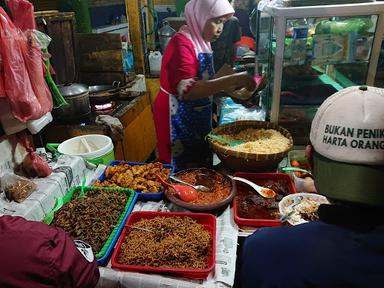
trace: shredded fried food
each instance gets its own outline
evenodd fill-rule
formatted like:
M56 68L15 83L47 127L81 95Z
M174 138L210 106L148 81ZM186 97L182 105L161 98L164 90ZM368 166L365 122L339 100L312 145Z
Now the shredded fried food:
M158 267L190 268L199 269L207 268L208 264L208 257L212 252L211 241L212 239L210 233L205 229L203 225L198 223L190 217L154 217L156 218L142 220L134 224L126 235L118 256L118 264ZM141 228L136 230L134 227Z
M230 150L248 153L265 154L273 154L282 152L288 149L290 145L290 140L279 132L279 131L272 129L257 129L249 128L239 132L238 134L230 135L227 134L217 135L227 140L241 140L245 141L245 143L232 147L227 146L229 151Z
M116 191L96 190L94 191L85 193L82 198L76 198L67 203L59 210L55 213L53 221L51 225L56 227L60 227L71 235L75 239L79 239L84 241L91 245L93 251L96 255L100 251L117 223L120 216L128 200L127 194Z
M158 162L141 165L137 165L131 166L126 163L122 162L115 166L108 166L105 171L106 180L102 181L96 181L95 186L103 187L124 188L129 188L139 192L148 193L153 193L161 191L162 187L161 183L157 180L156 175L160 175L164 179L168 179L171 169L163 168L162 163Z

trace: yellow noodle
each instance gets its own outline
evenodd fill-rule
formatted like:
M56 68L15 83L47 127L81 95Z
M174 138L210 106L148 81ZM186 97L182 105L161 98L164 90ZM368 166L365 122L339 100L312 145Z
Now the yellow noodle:
M278 131L273 129L257 129L250 128L243 130L237 134L231 135L224 134L220 136L228 140L243 140L247 142L233 147L228 147L228 150L230 150L248 153L263 154L273 154L282 152L288 149L290 145L289 139L283 135Z

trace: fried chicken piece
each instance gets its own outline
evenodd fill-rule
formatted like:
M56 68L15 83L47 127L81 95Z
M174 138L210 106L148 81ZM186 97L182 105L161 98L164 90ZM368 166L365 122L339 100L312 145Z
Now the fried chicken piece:
M140 192L147 193L152 192L150 193L158 192L162 190L162 185L157 179L157 175L160 175L163 179L168 179L171 169L167 168L163 168L162 163L158 162L141 165L137 165L131 166L123 162L122 161L119 165L107 167L105 173L107 180L102 182L98 181L95 184L95 186L107 187L115 187L130 188Z
M123 173L129 169L131 167L127 164L121 163L119 165L113 166L107 166L106 170L105 171L105 175L107 179L111 178L116 174L118 174Z

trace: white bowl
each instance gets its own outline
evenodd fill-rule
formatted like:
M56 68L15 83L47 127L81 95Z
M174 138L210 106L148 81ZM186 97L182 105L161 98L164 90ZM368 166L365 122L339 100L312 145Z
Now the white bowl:
M296 200L300 196L304 198L302 201L306 199L309 199L318 203L319 204L329 204L329 203L328 199L324 196L318 194L312 193L296 193L285 196L279 203L279 211L281 215L285 215L292 211L291 207L290 207ZM308 221L302 218L298 212L294 212L291 217L287 220L289 224L293 225L304 224L302 223L307 223Z

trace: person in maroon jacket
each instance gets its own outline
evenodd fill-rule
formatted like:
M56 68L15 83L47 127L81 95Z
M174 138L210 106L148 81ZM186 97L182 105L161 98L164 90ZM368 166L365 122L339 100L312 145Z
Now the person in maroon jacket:
M23 218L15 216L1 216L0 222L0 287L95 287L98 281L100 276L96 260L89 245L79 240L74 240L62 229L51 227L45 224L34 221L28 221Z

